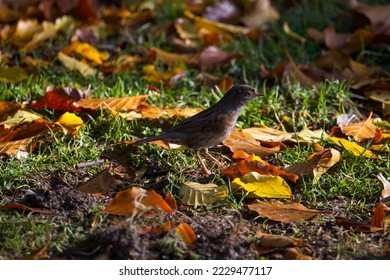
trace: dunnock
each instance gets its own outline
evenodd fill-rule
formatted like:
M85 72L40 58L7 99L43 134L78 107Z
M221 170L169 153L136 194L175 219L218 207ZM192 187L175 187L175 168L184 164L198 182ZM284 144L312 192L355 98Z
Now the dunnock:
M199 161L203 170L206 174L210 175L211 173L207 168L201 158L199 152L202 150L209 158L220 166L222 165L217 159L210 155L207 149L220 143L230 135L234 128L241 110L247 102L260 95L255 89L247 85L235 85L227 91L220 101L207 109L191 117L184 120L164 133L160 135L148 137L135 142L132 144L140 144L158 140L168 141L168 142L182 145L195 150L195 156Z

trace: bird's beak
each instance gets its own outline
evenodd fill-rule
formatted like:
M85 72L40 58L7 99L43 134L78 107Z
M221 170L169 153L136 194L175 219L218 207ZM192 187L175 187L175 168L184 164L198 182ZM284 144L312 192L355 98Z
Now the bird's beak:
M256 97L261 96L263 96L263 93L259 92L256 92L255 95Z

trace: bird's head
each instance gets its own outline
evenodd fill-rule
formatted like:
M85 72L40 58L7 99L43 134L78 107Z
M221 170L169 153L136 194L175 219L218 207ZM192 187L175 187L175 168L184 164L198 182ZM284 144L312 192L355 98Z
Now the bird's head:
M252 87L248 85L236 85L229 89L225 94L223 98L224 99L230 99L229 103L234 104L239 107L243 106L249 101L258 96L262 95L262 94L258 92Z

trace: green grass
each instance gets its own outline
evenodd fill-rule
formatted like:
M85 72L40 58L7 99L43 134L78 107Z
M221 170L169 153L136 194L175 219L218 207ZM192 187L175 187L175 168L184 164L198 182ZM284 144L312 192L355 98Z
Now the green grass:
M316 129L322 128L328 131L336 124L336 117L356 107L347 81L329 81L312 88L302 87L297 83L277 83L270 88L260 77L261 63L269 70L279 62L286 60L285 49L289 52L296 63L311 64L320 53L322 46L312 41L301 43L285 35L282 30L282 22L288 22L291 30L305 37L307 27L314 27L320 30L334 23L340 32L350 32L353 28L339 19L340 13L347 18L345 4L337 1L303 1L284 12L280 21L273 24L262 40L251 40L243 37L222 47L226 50L242 53L244 57L233 60L229 67L213 69L212 73L221 76L232 76L235 82L248 83L264 93L264 97L253 100L247 105L239 119L237 126L241 128L264 125L298 132L306 126ZM51 132L44 136L30 156L22 160L13 157L0 159L0 205L5 204L7 200L30 189L41 189L45 187L34 177L59 171L65 174L73 171L75 164L97 159L105 152L119 152L128 158L130 167L137 171L148 166L154 173L163 175L140 178L137 182L123 182L118 188L126 188L134 185L150 189L156 186L177 195L182 182L204 179L199 166L191 151L183 149L166 151L154 145L146 144L131 148L117 144L122 141L157 134L176 123L177 119L127 121L113 116L108 111L98 111L94 115L82 114L85 124L80 130L77 137L70 139L65 137L61 131ZM344 196L351 202L342 210L346 216L358 219L366 217L377 201L383 184L375 177L380 172L388 175L390 156L385 151L379 160L357 157L323 139L320 143L325 147L332 147L341 151L343 158L314 184L311 176L302 176L292 188L295 199L313 208L320 207L327 208L328 202ZM96 204L88 216L79 213L72 217L66 216L61 222L54 216L27 215L14 211L0 211L0 259L21 257L44 244L50 234L52 252L60 252L83 239L91 230L91 223L100 206ZM65 70L58 61L48 68L37 69L37 73L26 81L18 84L0 83L0 100L15 101L20 103L35 100L44 95L47 86L88 88L95 98L116 97L145 94L145 87L148 83L138 71L125 74L115 74L102 79L96 77L86 78L77 73ZM150 104L161 107L182 107L186 106L206 108L218 101L223 93L198 87L195 77L199 74L199 69L185 69L187 75L172 87L162 88L160 95L147 98ZM284 152L272 156L268 159L284 167L305 161L316 150L310 145L301 143L287 148ZM163 34L157 39L147 36L152 25L145 24L136 33L137 42L145 48L154 47L169 48L168 38ZM169 23L181 15L183 5L179 0L169 5L163 5L157 17L157 24ZM205 209L194 209L189 211L213 211L220 214L226 208L241 209L246 200L230 193L225 201ZM390 67L388 50L383 52L362 51L359 59L375 64L382 62L384 69ZM159 242L158 247L169 248L175 258L182 256L184 247L177 245L177 238L169 236ZM60 49L67 44L69 34L65 34L61 39L35 51L33 55L40 57L45 50ZM54 122L62 113L49 110L38 110L44 117ZM95 167L73 176L80 180L95 173L101 168ZM208 181L228 186L231 182L218 174ZM110 219L98 214L98 228L109 224ZM218 149L211 149L217 157L221 154ZM357 236L344 237L350 241ZM208 165L218 169L208 160ZM133 46L126 50L131 52Z

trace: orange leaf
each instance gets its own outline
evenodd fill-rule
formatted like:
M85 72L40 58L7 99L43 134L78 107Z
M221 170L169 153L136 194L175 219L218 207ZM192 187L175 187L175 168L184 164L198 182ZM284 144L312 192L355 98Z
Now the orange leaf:
M380 129L373 123L371 116L372 118L372 113L370 113L369 117L364 121L346 125L345 126L341 126L341 129L343 133L349 136L353 136L356 141L361 142L365 140L374 138L376 135L376 131Z
M301 204L295 202L290 204L284 204L278 201L273 202L269 202L256 200L256 202L246 205L249 209L256 212L260 215L268 218L275 221L288 222L298 222L303 220L307 220L317 215L318 214L323 212L316 210L309 209Z
M30 152L30 151L29 147L33 145L33 141L34 137L30 138L2 143L0 143L0 154L17 155L21 152L26 153ZM23 155L19 156L23 158Z
M384 230L382 226L379 227L372 224L370 224L366 222L361 222L342 217L336 217L336 219L335 223L338 225L343 227L347 229L353 229L354 231L366 233L371 233L380 231Z
M234 130L228 138L223 141L224 145L230 148L231 151L234 152L238 150L242 150L249 154L255 154L261 157L264 157L277 152L280 151L280 147L276 147L270 148L264 147L249 134L244 132L241 130Z
M165 198L166 203L167 203L172 210L174 214L176 212L178 207L177 208L177 204L172 194L168 192Z
M178 227L176 229L176 233L183 238L183 241L188 245L190 245L194 243L197 239L196 235L194 231L191 226L189 226L186 222L180 221L180 223Z
M284 256L285 259L288 260L312 260L313 258L309 256L302 254L296 249L295 248L291 248L287 250Z
M147 95L141 95L139 96L133 96L121 98L117 98L95 99L83 99L77 102L77 105L82 108L85 109L97 110L99 108L108 109L117 111L119 110L126 111L133 110L137 110L142 103L147 99Z
M103 61L108 59L109 55L109 54L105 52L101 52L93 46L85 42L74 41L69 45L65 47L65 48L61 51L67 55L71 55L75 52L92 61L97 65L102 65Z
M383 227L384 223L383 223L385 219L384 205L383 203L379 203L374 210L374 214L370 221L371 224L377 227Z
M221 173L228 176L232 178L240 177L250 172L254 171L260 174L264 175L268 175L279 176L286 180L294 182L298 179L297 175L289 173L275 166L268 163L253 155L250 156L250 157L238 163L233 164L222 171Z
M103 209L102 213L114 214L119 215L136 215L141 213L146 210L146 211L151 210L147 208L156 208L170 214L174 214L174 211L164 199L157 193L153 190L147 190L137 187L133 187L130 189L118 192L114 198L110 201L108 206Z

